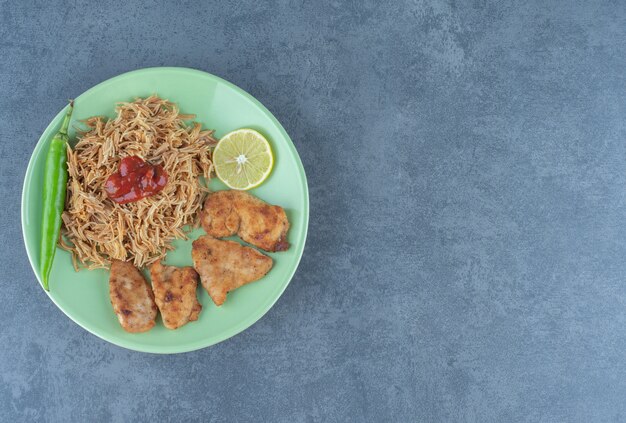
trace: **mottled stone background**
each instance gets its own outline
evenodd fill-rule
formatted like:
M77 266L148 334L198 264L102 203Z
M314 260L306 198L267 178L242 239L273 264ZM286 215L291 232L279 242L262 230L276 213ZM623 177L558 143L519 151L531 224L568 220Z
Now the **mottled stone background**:
M96 2L0 1L0 274L2 305L0 309L0 421L104 421L431 422L557 422L626 421L626 74L626 4L616 1L472 1L239 2ZM237 337L205 350L173 356L158 356L127 351L94 337L66 318L45 296L31 272L22 242L19 212L22 181L29 156L41 132L67 100L103 80L129 70L160 65L193 67L224 77L250 92L276 115L296 143L308 175L311 198L309 238L300 268L282 298L264 318Z

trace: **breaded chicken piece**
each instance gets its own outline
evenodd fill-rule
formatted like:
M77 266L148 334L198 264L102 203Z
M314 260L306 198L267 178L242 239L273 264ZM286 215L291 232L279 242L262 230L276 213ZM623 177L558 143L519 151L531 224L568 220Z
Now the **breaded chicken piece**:
M176 329L184 325L188 322L197 320L202 307L197 298L196 291L198 279L198 275L192 267L185 267L179 268L172 266L164 266L159 262L155 262L150 268L150 273L152 281L152 287L154 294L156 303L161 313L164 325L167 329Z
M270 252L285 251L290 247L286 237L290 225L283 207L268 204L246 192L234 190L216 191L209 195L204 204L201 216L201 224L203 228L209 235L220 238L236 234L245 241L257 247Z
M192 244L192 255L194 267L199 274L202 284L216 305L220 306L224 303L228 292L261 278L272 268L273 262L271 258L250 247L243 246L233 241L219 240L210 236L201 236Z
M149 330L155 325L155 321L157 314L157 307L154 300L154 296L150 286L138 269L130 263L117 260L113 260L111 265L109 285L110 293L110 299L114 310L123 329L130 333L143 332Z

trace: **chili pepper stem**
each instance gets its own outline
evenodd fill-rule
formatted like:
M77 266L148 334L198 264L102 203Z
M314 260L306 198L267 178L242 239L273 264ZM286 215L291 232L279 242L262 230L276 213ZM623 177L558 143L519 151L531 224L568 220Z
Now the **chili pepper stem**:
M63 121L62 124L61 128L59 131L60 135L61 134L67 135L67 133L71 119L72 111L73 113L73 108L74 100L70 99L69 102L70 100L69 106Z

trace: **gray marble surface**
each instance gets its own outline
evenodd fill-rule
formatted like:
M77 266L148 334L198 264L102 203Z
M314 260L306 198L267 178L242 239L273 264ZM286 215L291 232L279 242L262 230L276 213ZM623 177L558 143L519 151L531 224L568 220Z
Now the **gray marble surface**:
M254 421L281 422L354 421L557 422L626 421L626 167L626 6L620 2L550 1L494 2L476 1L320 2L126 2L0 2L0 276L3 304L0 308L0 421ZM276 306L249 330L221 344L194 353L160 356L131 352L103 342L74 324L47 299L33 276L22 243L19 209L24 170L39 135L67 100L103 80L129 70L160 65L198 68L228 79L254 95L274 113L295 141L308 175L311 198L309 238L299 270Z

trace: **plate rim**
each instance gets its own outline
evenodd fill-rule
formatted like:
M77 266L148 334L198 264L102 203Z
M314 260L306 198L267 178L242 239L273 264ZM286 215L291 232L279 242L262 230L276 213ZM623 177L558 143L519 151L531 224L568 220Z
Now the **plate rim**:
M232 83L220 77L208 72L192 68L166 66L168 67L152 67L142 68L123 73L102 81L83 92L76 99L88 94L97 88L101 88L122 79L139 74L146 74L165 71L170 72L189 73L211 79L219 84L223 84L251 102L263 112L278 129L287 142L287 146L296 160L296 165L301 175L304 195L303 222L301 233L303 239L301 248L295 259L295 264L282 288L274 298L260 308L260 312L242 321L231 330L228 335L220 335L213 339L188 343L183 346L162 346L160 350L156 351L145 345L131 341L121 342L115 339L108 339L104 333L85 326L59 304L49 292L44 290L36 265L28 247L26 229L24 222L26 217L26 190L32 178L34 158L43 147L45 137L65 112L66 106L53 117L41 134L30 156L22 185L20 220L24 245L32 270L41 288L52 302L71 320L86 331L107 342L122 348L145 353L160 354L176 354L195 351L220 343L237 335L250 327L264 317L282 295L293 278L299 266L306 244L308 232L310 204L308 182L304 165L291 138L276 117L260 101L243 89Z

